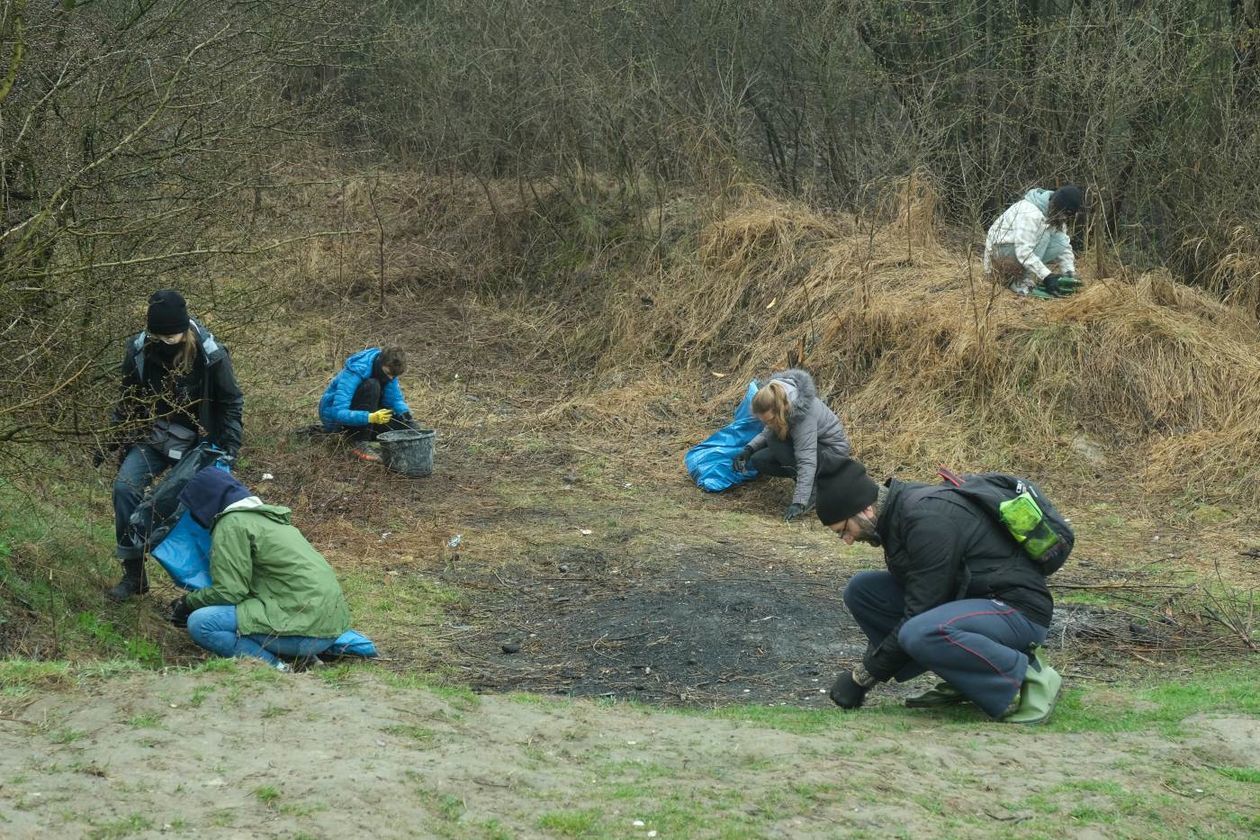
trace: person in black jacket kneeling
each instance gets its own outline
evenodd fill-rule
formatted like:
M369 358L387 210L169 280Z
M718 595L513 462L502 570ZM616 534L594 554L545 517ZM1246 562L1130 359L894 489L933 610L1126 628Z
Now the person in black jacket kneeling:
M1041 723L1049 718L1061 685L1061 676L1041 660L1038 647L1045 641L1054 605L1043 575L1028 555L992 517L949 486L903 482L892 478L882 487L870 478L862 464L851 459L817 483L817 516L847 543L862 542L883 548L887 570L858 572L845 587L844 601L870 642L862 663L842 673L830 689L831 700L845 709L856 709L875 685L894 677L901 683L930 670L945 681L905 702L910 707L931 707L972 701L993 718L1015 723Z

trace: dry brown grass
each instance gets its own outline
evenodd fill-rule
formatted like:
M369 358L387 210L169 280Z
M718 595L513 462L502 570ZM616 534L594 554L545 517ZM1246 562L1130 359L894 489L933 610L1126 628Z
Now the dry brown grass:
M747 380L781 366L800 353L850 427L860 456L884 468L909 467L928 472L937 463L1031 470L1042 474L1140 481L1150 493L1220 501L1256 501L1260 465L1256 444L1260 428L1260 351L1255 322L1245 313L1155 272L1132 281L1093 277L1088 290L1069 300L1046 302L1016 298L984 282L977 258L949 252L931 234L931 190L916 188L885 223L861 225L752 192L742 206L702 228L696 257L656 276L635 276L635 294L652 298L652 307L634 306L625 292L610 299L612 338L601 361L603 369L656 370L663 364L690 377L690 390L706 394L713 414L739 399ZM590 408L622 417L637 393L624 387L592 394ZM1081 437L1102 443L1108 454L1106 468L1086 460L1073 444ZM660 389L658 376L647 376L641 407Z
M942 246L932 185L921 176L888 187L882 209L862 217L824 213L745 187L707 205L677 196L646 216L642 232L653 240L628 260L625 244L601 246L592 233L580 251L540 281L519 255L569 247L563 236L577 229L563 215L585 200L598 217L601 185L586 182L581 194L400 176L376 186L389 229L388 315L382 330L405 343L428 340L407 325L406 310L445 298L452 367L490 357L510 357L512 365L484 364L516 414L508 424L487 423L484 407L468 407L450 380L420 387L426 414L449 423L454 432L511 428L517 436L553 431L597 434L608 453L687 447L729 411L751 379L796 360L808 368L849 427L859 455L878 469L930 473L936 464L1025 470L1075 485L1095 478L1139 484L1149 493L1221 502L1260 501L1260 341L1249 313L1156 273L1136 278L1089 278L1089 288L1072 299L1048 302L1016 298L982 278L979 255ZM303 299L373 302L372 285L346 286L346 263L371 271L376 244L366 235L337 244L347 253L307 258L314 280ZM368 230L365 187L336 189L335 212ZM356 333L323 345L327 362L369 339ZM1104 461L1080 453L1082 440L1102 445ZM331 334L353 333L358 324L339 315Z

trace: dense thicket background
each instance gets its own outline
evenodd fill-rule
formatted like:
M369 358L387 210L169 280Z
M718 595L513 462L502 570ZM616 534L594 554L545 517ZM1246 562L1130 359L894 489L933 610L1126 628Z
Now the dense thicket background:
M710 197L749 183L835 211L867 213L888 184L913 172L936 189L938 218L975 243L990 220L1027 187L1077 180L1093 192L1087 244L1133 266L1169 265L1178 277L1254 308L1260 299L1260 9L1242 0L965 0L959 3L871 0L787 0L758 4L711 0L442 0L409 2L104 0L56 3L2 0L0 21L0 451L15 458L23 442L89 438L99 431L113 389L120 337L135 328L148 291L175 284L239 346L279 290L256 269L264 255L311 236L377 236L372 224L318 225L288 208L291 195L323 177L361 175L371 191L381 172L411 169L439 178L476 178L493 205L494 188L508 183L545 213L547 196L595 176L620 185L621 199L646 215L682 193Z

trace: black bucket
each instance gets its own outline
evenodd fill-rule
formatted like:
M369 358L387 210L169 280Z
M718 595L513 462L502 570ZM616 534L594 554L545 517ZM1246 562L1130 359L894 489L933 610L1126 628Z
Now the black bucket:
M429 429L409 430L386 431L376 437L381 446L383 463L388 469L410 477L422 477L432 475L435 431Z

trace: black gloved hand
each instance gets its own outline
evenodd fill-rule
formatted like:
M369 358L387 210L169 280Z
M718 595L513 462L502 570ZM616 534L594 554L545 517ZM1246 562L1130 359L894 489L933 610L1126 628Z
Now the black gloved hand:
M805 509L804 505L797 503L793 503L788 506L784 516L784 520L789 522L795 520L803 514Z
M169 606L170 611L169 620L175 627L187 628L187 621L192 611L187 604L184 596L180 596L173 600Z
M869 688L861 685L855 680L852 672L847 670L842 672L830 688L828 695L835 704L845 709L857 709L862 705Z
M738 455L734 457L731 463L732 468L735 472L740 473L748 471L748 461L753 453L748 447L744 447Z
M92 458L92 463L94 468L100 467L104 463L112 458L116 458L119 467L127 454L128 447L120 445L116 443L107 441L99 441L93 449Z
M1064 297L1072 294L1079 290L1082 284L1080 280L1070 275L1056 274L1050 274L1042 281L1041 286L1047 293L1054 297Z

